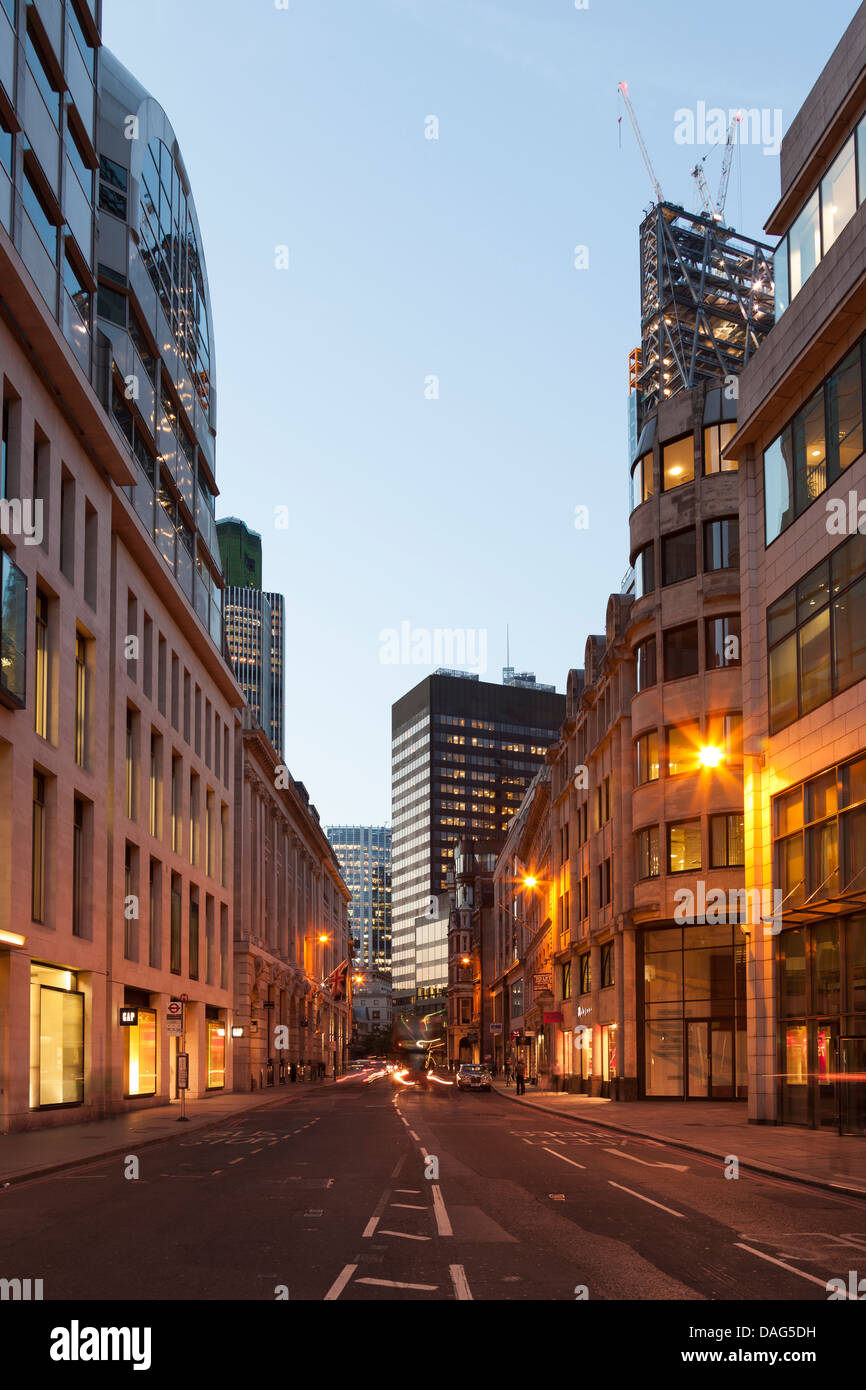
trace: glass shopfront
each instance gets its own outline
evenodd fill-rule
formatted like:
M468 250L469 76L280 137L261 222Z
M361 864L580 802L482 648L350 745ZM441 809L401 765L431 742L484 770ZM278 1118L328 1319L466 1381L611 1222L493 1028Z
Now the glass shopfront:
M695 925L644 931L641 941L643 989L642 993L643 1091L644 1098L719 1099L744 1099L747 1094L746 1003L746 945L739 926Z
M574 1072L580 1082L580 1091L587 1094L591 1092L591 1084L593 1064L592 1029L589 1025L581 1024L574 1031L574 1045L575 1063Z
M602 1086L601 1095L609 1097L612 1093L611 1082L617 1078L617 1047L616 1043L617 1031L616 1023L608 1025L601 1025L601 1052Z
M856 1079L860 1074L845 1061L860 1039L866 1039L866 913L844 918L835 918L781 931L779 939L779 1038L782 1122L817 1128L838 1128L843 1121L846 1131L863 1132L866 1127L863 1088Z
M82 1104L84 1099L84 994L78 990L78 976L72 971L32 962L30 975L30 1108Z
M157 1088L157 1016L155 1010L138 1008L138 1024L124 1028L125 1071L126 1094L130 1097L155 1095Z
M218 1020L207 1019L207 1089L214 1089L223 1088L225 1084L226 1062L226 1028L224 1023Z

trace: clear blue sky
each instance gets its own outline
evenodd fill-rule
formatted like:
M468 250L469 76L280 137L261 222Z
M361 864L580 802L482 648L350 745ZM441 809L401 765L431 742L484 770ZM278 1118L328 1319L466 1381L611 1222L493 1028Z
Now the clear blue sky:
M586 634L602 630L608 594L618 588L628 562L626 406L628 352L639 340L637 226L652 194L628 121L619 148L617 82L626 78L666 198L694 207L690 167L706 151L676 144L674 113L682 107L780 107L786 129L857 8L853 0L728 0L724 7L643 0L594 0L582 11L570 0L290 0L286 11L267 0L104 0L104 40L164 106L178 135L201 222L214 312L218 396L218 515L239 515L263 535L265 585L287 597L286 761L307 785L325 823L381 823L390 817L390 706L432 668L382 663L380 634L408 620L414 629L486 630L488 679L499 679L510 622L512 663L563 689L567 670L582 663ZM735 158L726 213L739 230L757 237L778 195L778 159L748 145ZM714 193L722 156L717 148L706 164ZM573 269L573 248L589 247L589 269ZM575 507L589 507L589 530L574 529ZM289 247L289 270L275 268L275 246ZM425 377L439 377L439 399L425 399ZM274 526L277 506L289 507L288 530ZM425 139L425 119L439 120L439 140Z

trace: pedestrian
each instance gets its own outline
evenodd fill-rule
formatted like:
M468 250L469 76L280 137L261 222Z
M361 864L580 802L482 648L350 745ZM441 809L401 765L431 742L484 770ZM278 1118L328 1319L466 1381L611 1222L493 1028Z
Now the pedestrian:
M552 1088L555 1094L559 1093L562 1071L559 1062L555 1060L552 1065L551 1071L552 1083Z
M525 1095L525 1069L523 1060L519 1058L516 1063L514 1069L514 1073L516 1081L516 1095Z
M512 1064L510 1059L508 1059L505 1064L505 1076L506 1086L510 1088L512 1076Z
M290 1083L296 1083L297 1079L297 1065L293 1060L290 1064L289 1075Z

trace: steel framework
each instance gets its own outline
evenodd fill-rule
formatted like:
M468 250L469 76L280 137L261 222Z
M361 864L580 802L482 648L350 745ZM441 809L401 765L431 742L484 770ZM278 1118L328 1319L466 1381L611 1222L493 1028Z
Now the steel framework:
M641 355L638 382L638 426L664 399L707 380L719 381L739 374L772 326L774 311L772 248L718 224L711 216L689 213L675 204L659 202L648 213L640 229L641 281Z

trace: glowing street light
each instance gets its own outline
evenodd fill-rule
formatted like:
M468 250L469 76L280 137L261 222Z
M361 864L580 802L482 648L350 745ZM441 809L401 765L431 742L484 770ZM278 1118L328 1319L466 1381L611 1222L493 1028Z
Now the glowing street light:
M531 889L537 886L538 880L534 875L530 874L524 877L523 882L523 886L526 888Z
M716 768L722 763L724 756L724 750L714 745L707 745L700 749L698 757L701 766L707 768Z

